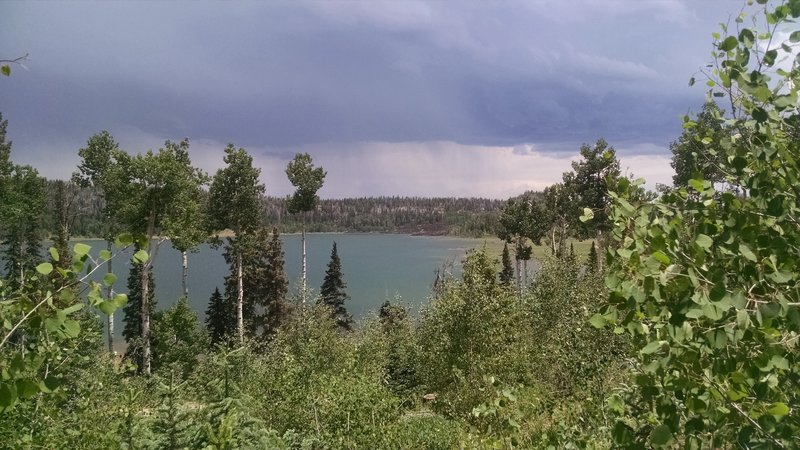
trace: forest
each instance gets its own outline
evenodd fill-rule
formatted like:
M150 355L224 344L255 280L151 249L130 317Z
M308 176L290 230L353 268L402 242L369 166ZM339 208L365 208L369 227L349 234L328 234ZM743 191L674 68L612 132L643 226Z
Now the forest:
M0 227L4 275L0 289L0 448L252 449L647 448L796 448L800 422L800 221L800 61L799 0L769 3L757 0L712 36L712 61L702 75L709 95L700 113L683 117L683 131L671 144L674 184L647 192L643 181L622 174L614 146L602 139L584 146L561 181L540 192L528 192L507 200L386 198L327 201L317 198L327 173L305 153L297 154L284 171L296 191L287 199L268 198L248 150L230 145L224 150L224 165L213 176L196 169L189 158L189 141L166 142L161 149L135 154L121 149L109 132L96 133L78 152L81 162L71 180L45 181L33 167L14 164L6 134L13 118L0 117ZM432 223L449 233L492 233L506 243L499 261L480 248L466 254L460 277L441 275L418 316L387 300L376 315L355 322L347 310L347 284L335 244L320 293L288 292L279 233L339 229L369 231L428 232ZM230 272L223 291L211 294L203 325L184 299L162 312L155 309L153 267L159 264L158 249L167 240L186 255L203 242L222 247ZM125 352L116 352L112 315L124 314ZM130 274L115 273L114 264L124 248L134 249ZM105 240L92 245L69 242L78 227ZM532 277L524 277L535 246L547 249ZM573 251L572 239L592 240L588 255ZM117 294L113 286L126 276L130 295ZM52 247L42 248L45 236L52 235Z
M363 197L365 198L323 199L304 217L307 232L367 232L400 233L427 235L448 235L468 237L495 236L499 230L498 218L503 201L494 199L471 198ZM65 187L70 191L73 211L70 227L71 235L83 237L102 237L105 220L103 212L104 202L102 193L92 186L83 186L72 184ZM265 196L263 202L264 221L277 227L286 233L301 232L304 219L288 212L285 198ZM59 225L57 197L61 180L46 180L45 193L45 211L41 218L43 234L52 238L57 234Z

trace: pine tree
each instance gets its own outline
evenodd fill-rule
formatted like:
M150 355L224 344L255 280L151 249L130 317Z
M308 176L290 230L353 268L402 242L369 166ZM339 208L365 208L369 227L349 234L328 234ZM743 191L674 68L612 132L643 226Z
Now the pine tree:
M499 275L500 285L504 287L511 287L514 280L514 271L507 242L506 244L505 242L502 254L502 269Z
M11 287L19 287L23 274L32 269L40 257L41 227L42 213L46 205L45 183L36 170L29 166L14 165L10 158L12 142L6 140L7 121L0 115L0 245L5 262L6 276Z
M263 311L260 321L263 327L264 333L273 334L286 319L291 311L286 298L289 286L288 278L284 269L284 253L277 228L273 228L271 238L265 249L266 266L263 281L263 293L261 298Z
M206 318L205 322L207 330L211 338L211 343L216 344L224 342L227 336L232 335L236 329L236 319L234 313L233 306L228 299L223 297L218 288L216 288L209 300L209 304L206 313Z
M594 274L597 270L598 260L598 256L594 240L591 245L589 253L587 259L587 273Z
M344 304L348 297L345 291L346 285L342 278L341 262L338 255L336 242L334 242L331 253L331 257L321 289L320 297L317 303L330 308L332 316L341 330L351 331L353 322L352 316L348 313Z

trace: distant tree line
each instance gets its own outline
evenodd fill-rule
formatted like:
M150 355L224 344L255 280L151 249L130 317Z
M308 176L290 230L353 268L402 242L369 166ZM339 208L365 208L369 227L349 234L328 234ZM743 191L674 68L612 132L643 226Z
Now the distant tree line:
M285 197L264 197L264 222L276 225L284 233L301 232L304 216L307 232L378 232L477 237L498 234L500 211L504 204L503 200L482 198L414 197L386 196L319 200L315 209L301 214L290 214ZM100 192L94 187L81 187L70 185L75 211L70 228L73 236L102 237L107 223L103 213L105 202ZM59 218L56 198L60 180L45 180L46 201L45 212L42 217L42 227L51 238L58 234Z

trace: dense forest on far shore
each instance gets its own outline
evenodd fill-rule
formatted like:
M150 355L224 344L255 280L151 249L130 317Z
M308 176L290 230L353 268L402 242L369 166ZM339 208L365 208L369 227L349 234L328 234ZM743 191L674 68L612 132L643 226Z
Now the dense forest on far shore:
M457 198L439 197L431 198L394 196L390 197L370 197L320 200L317 208L306 215L306 230L312 232L374 232L477 237L497 234L499 227L499 218L504 200L480 198ZM102 237L105 220L103 216L104 200L95 187L81 187L72 185L68 187L77 191L74 196L74 210L78 211L71 228L74 236L91 237ZM263 201L266 214L265 222L276 226L284 233L300 232L302 225L302 216L288 214L286 199L281 197L266 197ZM51 235L55 235L57 227L56 180L48 180L46 190L48 199L44 227Z

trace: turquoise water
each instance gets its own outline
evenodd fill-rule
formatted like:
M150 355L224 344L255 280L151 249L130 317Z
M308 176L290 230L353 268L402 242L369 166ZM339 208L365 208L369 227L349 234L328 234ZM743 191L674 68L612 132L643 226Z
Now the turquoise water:
M391 234L350 234L321 233L307 235L308 285L314 295L319 292L328 263L333 242L337 243L344 278L350 298L345 306L356 320L378 310L383 301L397 299L415 309L428 298L437 268L447 261L454 262L454 272L459 275L462 260L468 250L482 244L481 240L458 238L401 235ZM203 321L209 298L215 287L224 290L223 281L229 270L222 256L222 250L203 245L198 253L189 253L189 302ZM157 301L159 309L166 309L181 296L181 255L166 241L161 246L154 262ZM285 268L290 280L290 295L297 290L301 269L301 240L299 235L282 235L285 255ZM114 287L117 292L127 292L126 282L130 265L128 256L114 258L113 269L119 278ZM93 247L92 255L106 246L103 241L86 241ZM118 324L122 314L117 313Z

